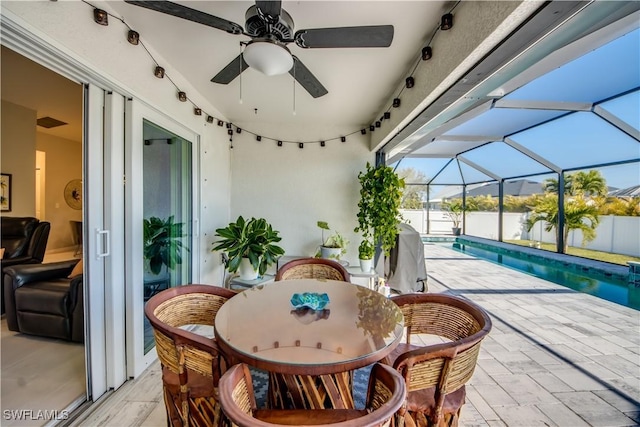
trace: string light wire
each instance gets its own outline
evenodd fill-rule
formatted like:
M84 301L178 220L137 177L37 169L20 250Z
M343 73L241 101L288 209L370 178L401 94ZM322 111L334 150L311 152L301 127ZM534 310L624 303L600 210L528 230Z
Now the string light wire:
M332 138L327 138L321 141L303 141L305 142L287 140L261 135L260 138L265 138L280 143L299 144L303 143L310 144L315 143L319 144L324 148L325 142L334 140L344 142L345 137L361 133L361 128L352 132ZM243 104L242 93L242 67L243 63L242 50L242 42L240 46L241 55L240 59L239 90L240 96L239 103ZM140 36L139 43L156 66L161 66L146 46ZM293 86L293 115L296 115L295 63L294 61ZM191 103L194 108L200 110L204 115L204 117L213 117L217 120L221 121L203 110L193 101L187 95L187 101ZM127 27L128 31L134 29L122 18L107 12L107 14ZM440 29L439 22L426 45L429 46ZM177 91L181 92L180 88L171 78L169 74L165 72L164 76L166 76L169 82L175 87ZM419 57L408 76L412 77L421 61ZM407 86L403 84L395 98L399 98ZM461 0L458 0L449 11L450 14L460 4ZM99 9L86 0L80 0L94 9ZM260 135L250 130L244 130L255 137ZM389 113L391 106L384 112ZM232 125L231 121L226 123ZM232 148L232 138L230 138Z

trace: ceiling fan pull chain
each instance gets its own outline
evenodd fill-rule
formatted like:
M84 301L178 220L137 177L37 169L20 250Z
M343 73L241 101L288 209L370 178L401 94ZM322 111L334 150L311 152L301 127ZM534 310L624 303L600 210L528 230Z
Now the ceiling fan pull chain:
M296 67L295 60L294 58L293 75L294 79L293 80L293 114L295 117L296 113Z
M243 69L242 69L244 60L243 55L242 43L240 43L240 53L239 70L239 104L243 104L242 91L242 73Z

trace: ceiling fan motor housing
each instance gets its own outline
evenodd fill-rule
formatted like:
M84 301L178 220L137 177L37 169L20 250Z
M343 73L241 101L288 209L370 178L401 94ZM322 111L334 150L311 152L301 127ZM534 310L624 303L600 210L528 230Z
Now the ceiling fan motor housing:
M282 9L278 18L278 22L274 24L269 29L267 23L260 15L256 6L254 5L248 9L245 15L246 23L245 25L246 33L253 37L263 37L266 35L273 35L280 40L291 40L293 36L294 22L290 15L283 9Z

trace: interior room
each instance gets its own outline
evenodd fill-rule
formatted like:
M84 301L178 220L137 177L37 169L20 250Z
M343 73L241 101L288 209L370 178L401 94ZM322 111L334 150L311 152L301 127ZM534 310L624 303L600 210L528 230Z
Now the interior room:
M82 255L82 127L82 90L81 86L14 52L3 46L1 54L2 92L2 170L11 173L11 201L10 210L2 212L3 220L2 240L7 240L7 227L5 217L35 217L50 224L50 229L45 241L44 264L80 259ZM86 391L85 347L82 342L61 339L44 330L35 330L30 333L8 329L3 296L2 335L2 409L31 410L44 407L61 411L85 401ZM48 364L39 363L43 354L48 355ZM20 425L6 419L7 425Z
M278 418L280 413L237 410L231 389L252 379L262 409L297 410L292 420L342 414L421 425L455 425L636 425L639 421L638 353L640 228L637 188L640 183L639 1L208 1L142 2L130 0L36 1L0 1L2 97L1 166L3 238L2 425L215 425L228 416ZM519 272L454 249L471 243L499 248L499 260L517 252L546 266L573 267L588 283L577 290L534 274L531 264ZM413 313L423 309L445 312L412 338ZM618 298L596 295L600 275L623 282ZM434 384L412 384L406 376L414 362ZM573 249L616 254L618 263L570 253ZM603 46L622 40L614 57L599 56ZM32 252L27 262L15 265L17 249ZM573 223L567 214L577 205L583 210ZM425 385L428 400L410 394ZM607 202L620 210L594 212ZM601 65L592 73L573 64ZM431 356L448 360L426 368ZM378 399L389 399L384 415ZM568 71L564 81L549 80ZM539 129L560 129L550 136ZM335 255L322 255L331 245Z

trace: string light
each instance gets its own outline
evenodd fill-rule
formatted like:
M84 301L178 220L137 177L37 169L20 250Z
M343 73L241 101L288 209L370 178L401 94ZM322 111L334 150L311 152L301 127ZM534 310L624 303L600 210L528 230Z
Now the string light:
M166 76L178 91L178 99L182 102L192 102L194 109L194 114L199 116L203 115L203 110L187 97L185 92L179 89L176 84L159 64L140 38L139 33L133 30L122 18L109 13L92 5L86 0L81 1L93 8L94 21L99 25L108 26L108 15L119 21L128 28L127 41L133 45L141 45L155 64L154 75L158 78L162 79ZM453 10L459 5L461 0L458 0L448 13L444 14L426 46L422 48L420 60L426 60L431 58L433 54L431 43L438 30L446 31L453 27ZM415 84L414 74L418 65L419 61L405 80L405 84L393 100L392 107L399 108L401 104L400 96L405 88L412 88ZM293 141L287 141L269 137L264 137L278 142L277 147L282 147L284 142L298 144L299 148L303 148L304 143L319 143L321 147L325 147L326 141L309 141L305 142ZM390 119L390 112L386 111L380 120L369 126L370 131L374 131L376 127L381 127L381 121ZM218 120L218 126L223 126L224 121L204 112L208 123ZM293 93L293 115L296 115L295 68L294 66ZM340 139L342 143L346 142L346 137L357 133L357 130L346 135L328 139L328 141ZM242 61L240 61L240 96L239 103L242 104ZM230 148L233 148L232 141L233 130L231 129L232 123L228 121L227 125L231 144ZM258 142L262 141L262 136L247 130L245 131L255 136ZM366 135L366 127L359 130L362 135ZM237 133L241 133L241 129L237 127ZM254 110L257 115L257 109Z
M414 75L420 62L422 61L426 61L432 58L433 54L433 49L431 45L435 36L438 31L447 31L453 27L453 12L458 5L460 4L461 0L458 0L449 11L442 16L440 21L434 30L427 44L422 48L420 57L416 62L408 76L405 80L405 85L401 88L399 92L392 102L392 108L399 108L401 104L400 96L405 89L412 89L415 85L415 80ZM386 111L384 114L384 119L390 119L390 112Z
M93 12L94 20L97 24L104 26L108 26L108 13L102 9L94 8Z
M128 42L132 44L133 45L138 45L139 43L139 33L133 30L129 30L128 33L127 38Z

